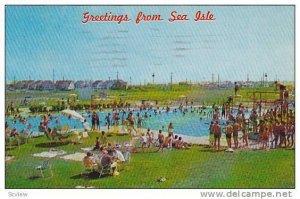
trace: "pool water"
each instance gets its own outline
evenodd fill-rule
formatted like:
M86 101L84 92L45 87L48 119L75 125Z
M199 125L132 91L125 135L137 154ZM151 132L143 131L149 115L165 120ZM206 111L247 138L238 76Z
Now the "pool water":
M211 109L204 109L202 113L191 113L190 109L184 114L181 112L165 112L154 114L152 110L146 111L142 111L141 114L143 116L145 112L148 114L148 118L143 117L142 124L142 128L149 128L155 130L163 129L163 131L167 131L169 123L172 122L174 127L174 134L180 134L199 137L203 136L207 136L209 133L209 125L212 119L207 117L207 113L213 110ZM49 121L49 127L52 128L56 126L67 126L71 129L75 128L82 129L83 127L82 123L79 120L71 118L70 119L66 116L58 114L57 115L53 115L53 119ZM15 121L11 118L5 118L10 128L16 127L19 132L24 128L28 128L29 123L33 127L29 131L33 131L37 132L39 124L42 120L41 117L30 117L32 118L27 118L28 125L18 121L19 120ZM109 112L98 112L101 127L106 126L105 118ZM86 117L87 121L91 126L91 116L86 113L81 113ZM223 127L225 123L225 119L219 121ZM136 112L133 112L136 121L137 119ZM246 118L249 118L249 113L246 113ZM56 119L58 119L60 123L56 123ZM237 113L234 111L234 115ZM128 111L125 116L126 118Z

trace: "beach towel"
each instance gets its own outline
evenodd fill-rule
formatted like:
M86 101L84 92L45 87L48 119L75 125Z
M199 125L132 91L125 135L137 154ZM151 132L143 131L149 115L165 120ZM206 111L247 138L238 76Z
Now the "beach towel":
M235 151L231 148L229 148L224 151L226 152L233 152Z
M34 132L30 133L30 135L31 138L40 137L44 135L44 133L42 132Z
M74 161L78 161L79 162L83 161L83 159L86 155L85 153L75 152L77 153L67 155L60 157L62 159Z
M14 159L14 156L5 156L5 161L8 161Z
M37 153L33 154L33 157L38 157L49 158L53 158L57 156L60 156L66 154L66 152L62 150L59 150L55 151L44 151L46 152Z
M79 186L74 187L77 189L91 189L96 188L92 186L88 187L77 185Z
M82 137L85 138L89 137L88 133L85 131L83 132L82 133Z
M92 151L94 147L88 147L84 148L81 148L81 150L85 152Z

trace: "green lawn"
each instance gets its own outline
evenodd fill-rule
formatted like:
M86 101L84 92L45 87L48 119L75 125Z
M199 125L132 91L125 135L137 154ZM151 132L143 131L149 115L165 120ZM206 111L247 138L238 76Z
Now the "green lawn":
M52 169L55 176L47 178L34 178L38 173L34 173L34 166L38 165L44 160L41 158L35 158L30 155L34 153L49 150L49 147L44 147L38 144L48 142L46 138L30 139L30 142L12 150L6 151L6 155L14 155L16 159L6 162L6 188L73 188L78 185L85 186L93 186L97 188L295 188L295 151L290 149L283 149L267 151L238 151L233 153L217 152L213 152L205 146L193 146L192 149L186 150L165 151L162 153L158 153L151 150L142 153L140 148L132 157L132 160L124 166L119 176L109 176L98 179L88 178L80 175L82 168L82 163L68 161L56 158L52 160ZM65 150L68 154L80 151L81 147L92 145L98 133L91 133L91 137L86 140L84 144L76 145L70 144L56 147L56 148ZM113 136L110 141L121 142L129 140L130 136ZM164 182L157 182L158 177L164 177L168 180Z
M186 100L178 96L186 96L189 100L193 99L196 105L204 103L205 105L209 105L216 103L220 105L227 100L228 95L234 95L234 89L220 89L216 88L212 89L204 88L200 86L196 85L191 86L187 85L173 85L172 91L169 86L155 85L149 85L147 86L134 86L127 90L109 90L108 93L109 96L114 96L116 101L122 99L122 102L128 102L130 103L141 102L141 100L147 100L154 101L158 100L161 105L170 104ZM31 96L35 99L34 102L35 103L45 102L48 106L57 105L57 100L62 98L67 99L69 94L73 93L77 94L80 93L76 90L71 91L17 91L7 91L5 95L6 95L6 105L9 105L12 100L14 101L17 106L18 106L25 96ZM251 105L254 91L275 91L274 87L265 88L259 87L253 88L241 88L237 93L243 97L234 99L234 104L245 103ZM263 100L267 99L273 101L279 98L279 94L262 94L261 96ZM83 100L79 103L87 105L91 103L90 100ZM293 86L288 86L291 93L294 89ZM260 98L260 94L256 94L256 99ZM291 100L294 98L291 94L290 98ZM95 92L99 94L99 91Z
M6 150L6 155L14 155L16 159L6 162L6 188L73 188L78 185L85 186L93 186L97 188L295 188L295 150L285 149L266 151L238 151L234 153L214 152L204 146L193 146L191 150L171 151L166 151L162 153L157 153L153 150L143 153L139 152L133 155L132 161L125 165L119 176L113 177L106 177L99 179L88 179L80 175L82 168L82 163L68 161L56 158L52 160L54 177L50 178L33 178L34 166L38 165L44 160L41 158L35 158L31 155L38 152L47 151L52 147L45 147L40 143L46 143L50 141L43 137L43 138L30 139L29 143L11 150ZM115 90L109 91L109 95L114 96L121 96L123 101L136 102L144 99L153 100L159 100L162 104L169 101L179 101L179 96L184 95L195 100L195 104L202 102L208 105L215 103L220 104L227 99L228 96L234 94L233 90L215 89L205 89L198 86L174 85L171 91L168 87L150 86L143 86L128 90ZM47 104L55 103L56 98L66 97L69 92L44 92L22 93L6 92L6 102L8 105L10 99L20 99L27 95L32 95L48 99ZM68 154L79 152L82 147L92 146L98 133L91 133L91 137L80 145L74 145L70 144L61 146L57 146L54 148L65 150ZM251 101L252 91L274 91L274 88L242 88L238 93L244 97L235 99L235 103ZM114 135L110 141L119 142L127 141L131 138L127 136L118 137ZM278 96L271 94L265 94L262 98L275 100ZM158 177L164 177L168 179L164 182L157 182Z

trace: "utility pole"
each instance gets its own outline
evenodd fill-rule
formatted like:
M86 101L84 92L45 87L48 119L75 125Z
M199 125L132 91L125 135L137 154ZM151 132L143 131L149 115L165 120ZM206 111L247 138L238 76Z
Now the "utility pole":
M171 72L171 86L170 84L171 87L170 87L172 91L172 81L173 72Z
M53 71L53 75L52 80L53 78L53 84L55 80L54 78L55 74L54 73L54 68Z
M249 74L247 74L247 81L246 84L247 82L247 87L249 87Z
M117 81L118 79L118 74L119 74L117 70Z
M219 74L218 75L218 89L220 87L220 83Z
M152 75L153 81L153 85L154 83L154 78L155 76L154 71Z
M131 75L130 78L130 84L129 84L131 87Z
M212 83L214 83L214 74L212 72Z

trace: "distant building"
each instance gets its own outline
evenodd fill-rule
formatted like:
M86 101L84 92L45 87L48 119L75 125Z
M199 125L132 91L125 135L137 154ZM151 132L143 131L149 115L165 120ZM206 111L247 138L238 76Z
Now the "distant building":
M11 91L15 90L15 88L13 84L6 84L5 86L5 90L7 90Z
M19 89L17 90L24 89L28 89L30 85L35 81L32 80L24 80L16 82L15 86L14 84L15 89Z
M189 81L190 82L186 81L183 81L178 83L180 85L188 85L189 86L193 84Z
M221 88L229 89L234 88L234 83L230 81L223 81L225 82L220 82L220 84L218 86Z
M101 86L103 81L101 80L97 80L92 83L92 88L96 90L99 89L101 89Z
M88 86L87 82L82 80L78 80L80 81L76 81L74 84L75 88L79 89L80 88L84 88Z
M126 82L122 80L113 80L113 86L112 84L111 89L115 90L122 89L127 89L127 82Z
M70 80L58 80L57 82L56 80L55 87L56 89L64 91L74 90L75 88L74 82Z
M101 85L101 89L109 89L113 86L114 82L111 80L106 80L108 81L104 81Z
M38 81L34 81L28 85L28 89L31 90L53 90L54 88L54 83L50 80L36 80Z
M39 90L52 90L56 87L54 87L54 83L50 80L45 80L44 82L43 80L39 86Z
M41 89L41 85L43 81L42 80L39 80L35 81L31 84L29 85L28 89L31 90L39 90L40 87Z

